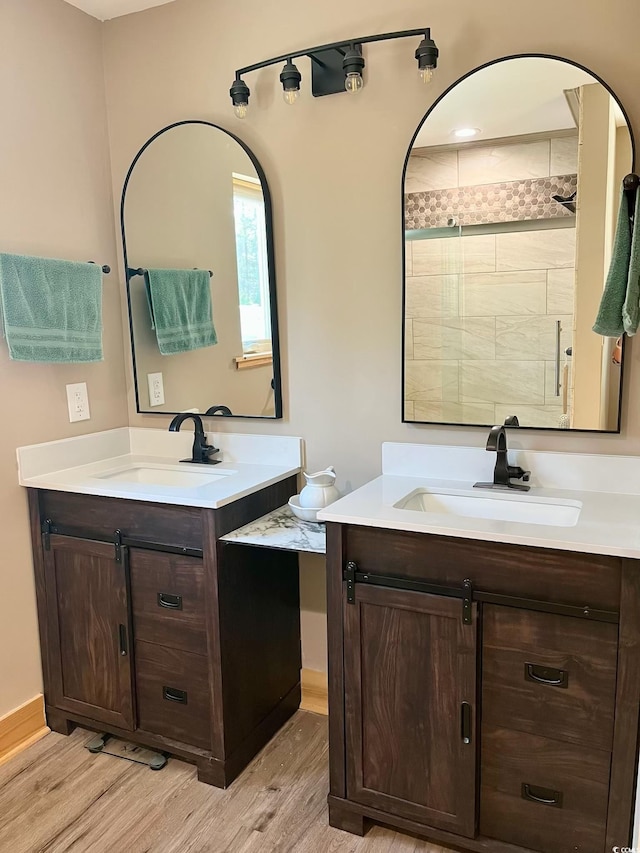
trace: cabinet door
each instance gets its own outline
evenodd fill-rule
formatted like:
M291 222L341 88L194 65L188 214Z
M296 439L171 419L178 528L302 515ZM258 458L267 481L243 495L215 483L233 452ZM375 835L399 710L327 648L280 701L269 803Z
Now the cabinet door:
M127 589L126 548L122 549L123 563L116 563L114 545L61 536L50 536L50 549L44 551L51 680L51 695L47 697L47 702L58 708L79 714L95 720L130 730L134 728L131 651Z
M345 670L347 798L387 812L463 835L474 836L476 825L476 662L477 606L472 604L471 624L464 624L462 600L415 592L356 584L355 604L345 603Z

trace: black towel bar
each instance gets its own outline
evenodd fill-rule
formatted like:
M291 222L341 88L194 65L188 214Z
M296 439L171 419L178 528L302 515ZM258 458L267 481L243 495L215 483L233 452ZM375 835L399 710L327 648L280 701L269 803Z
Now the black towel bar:
M105 264L106 265L102 265L101 269L104 274L108 274L112 271L111 270L110 266ZM94 261L90 261L87 263L93 264L97 263Z
M129 278L136 276L143 276L147 273L147 269L143 268L128 268L127 273ZM209 277L213 277L213 272L208 269ZM194 268L195 271L198 268Z

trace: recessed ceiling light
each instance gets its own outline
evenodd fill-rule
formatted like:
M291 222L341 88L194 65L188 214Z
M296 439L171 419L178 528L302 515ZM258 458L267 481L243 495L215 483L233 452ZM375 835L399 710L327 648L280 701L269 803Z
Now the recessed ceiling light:
M460 128L452 131L453 135L458 138L462 139L471 138L477 135L481 132L479 128Z

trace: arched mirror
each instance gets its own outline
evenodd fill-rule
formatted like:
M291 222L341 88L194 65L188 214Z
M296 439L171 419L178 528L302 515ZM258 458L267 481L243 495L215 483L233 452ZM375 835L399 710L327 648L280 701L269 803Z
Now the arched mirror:
M280 418L282 411L270 193L262 169L246 145L225 130L204 121L184 121L163 129L145 144L132 163L123 189L121 213L137 405L138 411L156 413L199 412L227 416Z
M408 152L403 179L405 255L403 397L404 421L487 426L514 418L523 427L618 432L622 381L621 344L592 332L608 271L619 210L626 211L621 182L633 167L633 139L625 113L609 89L594 75L570 62L547 56L523 56L498 60L467 75L440 98L421 122Z

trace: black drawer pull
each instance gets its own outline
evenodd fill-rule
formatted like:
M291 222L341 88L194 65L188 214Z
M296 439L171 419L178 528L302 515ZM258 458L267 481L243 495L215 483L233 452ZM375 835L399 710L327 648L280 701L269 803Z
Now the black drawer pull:
M165 608L177 610L182 610L182 597L183 596L160 592L157 595L157 600L158 606Z
M525 663L525 680L549 686L564 688L568 688L568 681L569 675L567 671L554 668L537 665L530 663Z
M463 744L470 744L472 739L472 709L470 704L464 701L461 706L461 736Z
M179 689L163 686L163 698L166 700L187 705L187 692Z
M128 653L127 630L125 625L121 624L119 626L119 648L121 656L126 656Z
M541 804L558 808L562 808L562 801L563 797L562 792L531 785L527 783L522 783L521 790L521 795L523 799Z

